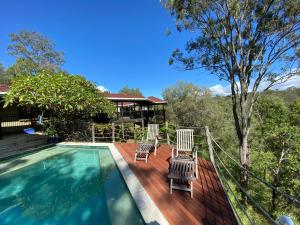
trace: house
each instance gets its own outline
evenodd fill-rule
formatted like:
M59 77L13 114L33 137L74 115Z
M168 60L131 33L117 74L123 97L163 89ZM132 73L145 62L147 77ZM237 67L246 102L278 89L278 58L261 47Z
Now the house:
M113 119L116 121L131 121L145 124L146 126L149 122L160 123L165 123L165 109L166 101L152 96L148 97L145 97L141 95L119 94L109 93L103 93L105 98L115 103L116 107L116 118ZM37 117L33 112L30 113L21 108L14 106L9 106L4 109L3 106L4 102L2 101L5 95L9 89L9 85L0 84L0 109L1 107L0 116L0 135L5 134L20 132L25 128L32 126L34 122ZM107 122L107 118L104 116L100 116L94 119L97 122Z
M104 93L104 96L109 100L115 103L116 107L116 114L118 120L128 119L135 120L143 120L147 125L149 122L158 123L164 123L166 118L165 115L165 107L167 102L163 100L153 96L145 97L142 95L136 95L117 93Z

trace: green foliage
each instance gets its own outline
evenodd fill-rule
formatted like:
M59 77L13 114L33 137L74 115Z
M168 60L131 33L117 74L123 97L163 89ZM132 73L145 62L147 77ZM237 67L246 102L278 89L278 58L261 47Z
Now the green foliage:
M293 102L289 107L290 113L290 118L289 118L292 125L300 127L300 98L299 98Z
M3 76L5 72L5 71L4 67L2 63L0 63L0 76Z
M58 71L60 66L64 63L63 54L54 50L54 46L52 42L42 35L36 32L26 31L28 30L23 30L18 33L14 34L15 33L10 34L11 43L8 47L8 51L10 55L16 57L16 62L12 66L8 68L7 72L9 77L14 77L20 75L37 75L40 71L45 70L52 72Z
M291 87L287 89L282 91L276 90L269 90L262 93L262 96L272 96L277 97L283 100L285 103L290 104L294 102L295 101L300 98L300 88L297 88Z
M9 84L11 79L11 78L7 73L5 70L5 69L2 63L0 63L0 84Z
M168 127L168 131L171 142L176 142L176 128L185 128L190 127L194 128L195 135L195 142L199 149L199 153L204 157L208 159L206 138L203 127L208 126L214 137L217 137L217 141L222 143L224 148L231 150L236 155L237 144L234 125L232 119L231 102L230 98L224 97L213 97L209 90L201 88L190 83L178 82L177 84L165 89L163 93L163 97L168 103L166 110L167 119L170 123Z
M125 142L129 140L134 140L138 142L142 141L143 137L145 138L146 131L147 130L140 127L135 127L134 123L130 122L127 123L123 123L123 127L121 123L115 123L114 126L114 131L115 141L120 142ZM95 136L101 141L107 141L111 142L112 140L113 128L112 124L95 124Z
M5 106L14 103L22 107L30 107L39 109L41 111L48 111L53 117L65 117L69 116L74 117L89 117L101 113L105 113L112 116L113 111L113 107L111 103L106 100L97 89L95 85L84 78L80 76L74 76L62 72L56 73L42 72L35 76L18 76L13 80L11 88L5 97Z
M59 121L55 121L57 120L54 118L52 118L46 122L45 127L45 132L47 136L52 137L57 137L58 135L58 131L56 125Z
M130 88L127 86L124 87L118 92L124 94L138 95L142 95L142 93L139 88Z
M207 119L211 120L213 118L209 118L211 114L212 108L211 100L212 100L211 96L210 91L206 89L202 89L196 86L191 83L178 82L177 84L171 87L167 88L163 91L163 98L168 102L167 109L166 107L167 112L168 120L178 125L183 126L189 127L196 126L200 127L200 126L204 127L209 122Z
M299 118L300 112L297 108L297 102L289 105L285 103L278 97L266 96L258 102L255 113L258 123L255 124L255 130L253 131L252 138L261 141L252 141L253 160L252 169L257 174L279 189L280 191L285 192L299 199L300 187L300 129L299 124L295 123L295 118ZM286 214L296 217L299 207L290 203L281 195L276 192L271 192L269 188L257 186L257 182L250 181L250 190L253 190L254 197L260 201L272 214L276 219L281 215Z
M36 75L40 70L40 68L33 62L25 59L17 58L15 63L13 64L8 68L7 67L6 73L7 75L10 79L11 80L15 77L21 75Z
M300 198L299 192L300 166L300 127L294 123L294 118L300 117L300 111L290 109L295 109L295 104L287 106L279 99L275 98L267 98L260 101L257 108L257 114L259 114L261 122L258 126L258 128L264 140L263 151L270 153L276 158L274 165L269 164L268 169L273 177L274 186L282 186L282 179L284 180L285 188L287 192ZM285 177L289 177L291 174L294 179L285 179ZM296 182L296 187L289 182Z

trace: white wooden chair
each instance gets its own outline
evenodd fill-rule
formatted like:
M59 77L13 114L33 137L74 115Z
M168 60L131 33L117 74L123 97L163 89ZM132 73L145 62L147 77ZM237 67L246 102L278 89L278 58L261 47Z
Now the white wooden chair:
M170 192L172 195L172 190L175 189L179 190L188 191L191 193L191 198L193 198L193 183L196 179L195 174L195 162L193 161L189 161L175 158L171 160L171 162L169 170L168 177L170 180Z
M195 162L195 169L197 179L198 177L198 167L197 150L194 144L194 133L193 135L194 130L192 129L177 129L176 132L176 147L172 147L172 160L175 156L175 158L179 158L187 160L191 160Z
M152 143L154 146L154 155L156 155L158 144L159 127L159 124L148 124L147 135L146 139L146 143Z
M138 160L144 160L147 164L148 160L148 159L150 152L153 148L153 144L148 144L142 143L140 144L139 144L136 150L134 158L134 162L136 162Z
M159 124L148 124L147 135L146 140L145 142L143 137L142 139L142 143L139 144L137 148L135 154L134 159L135 163L137 160L143 160L147 163L150 152L153 148L155 156L157 150L158 144Z

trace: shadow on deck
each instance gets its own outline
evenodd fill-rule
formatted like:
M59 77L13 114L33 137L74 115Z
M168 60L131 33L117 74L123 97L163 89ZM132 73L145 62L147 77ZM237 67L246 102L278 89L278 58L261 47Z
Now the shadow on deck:
M137 144L121 143L123 144L115 144L119 151L141 183L149 195L161 211L170 224L179 224L224 225L233 225L237 224L236 220L231 209L216 173L211 163L203 159L199 158L199 177L194 184L194 199L189 198L191 193L173 190L173 194L169 194L169 185L167 177L168 170L171 153L169 146L165 145L160 146L157 151L157 155L151 154L146 164L144 161L138 161L134 164L134 155Z

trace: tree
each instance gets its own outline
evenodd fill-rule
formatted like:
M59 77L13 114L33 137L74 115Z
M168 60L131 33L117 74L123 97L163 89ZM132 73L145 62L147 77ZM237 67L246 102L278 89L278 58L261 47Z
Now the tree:
M166 110L168 119L170 121L178 126L193 127L204 127L207 121L211 121L211 116L214 116L216 114L212 114L212 103L211 94L209 90L200 88L191 83L177 82L174 86L164 89L163 93L163 97L168 103Z
M294 123L296 118L299 118L300 114L299 108L297 109L297 105L299 106L299 101L292 104L287 107L282 100L276 97L269 97L261 98L258 102L255 112L256 116L259 120L257 127L260 136L263 140L263 145L258 147L262 152L260 155L260 161L265 155L270 159L261 161L266 167L265 170L269 171L270 182L272 185L280 190L290 194L299 198L300 184L300 135L300 129L299 125ZM277 191L273 190L271 197L271 211L275 219L276 218L275 214L279 211L285 208L288 208L290 212L296 212L292 204L285 203L287 199L281 199L284 197L280 195L279 196Z
M139 88L130 88L127 86L123 87L119 92L120 93L126 94L137 95L142 95L142 93Z
M0 76L3 76L5 74L5 70L3 65L4 64L0 63Z
M6 72L2 63L0 63L0 84L8 84L10 79L7 77Z
M299 98L293 102L289 107L290 113L290 120L291 122L294 126L298 126L300 129L300 98Z
M231 88L232 109L236 132L239 142L240 161L244 168L248 168L250 163L250 150L248 146L248 139L250 131L253 108L259 96L259 90L265 90L294 76L299 75L300 13L300 6L298 2L293 0L283 1L279 0L246 1L210 0L164 0L163 3L175 18L178 31L186 30L194 33L198 36L185 45L186 54L178 49L173 52L169 63L181 62L186 70L203 68L215 74L222 80L229 81ZM247 190L248 182L248 171L242 169L240 181L242 186ZM247 203L247 197L243 196L244 202Z
M71 75L62 72L51 74L48 72L41 72L36 76L24 76L20 75L13 80L11 87L5 98L5 107L11 104L15 104L21 107L28 107L37 109L41 112L47 112L51 119L67 120L71 121L80 118L90 118L98 114L102 113L110 115L114 112L114 106L107 100L103 97L94 84L88 81L84 77Z
M13 77L20 75L34 75L38 74L42 70L48 70L52 72L58 71L60 67L64 62L63 53L54 50L54 44L44 36L36 32L26 31L28 30L23 30L16 34L13 33L9 35L12 43L8 46L8 51L10 55L16 57L16 62L8 70L8 74Z

